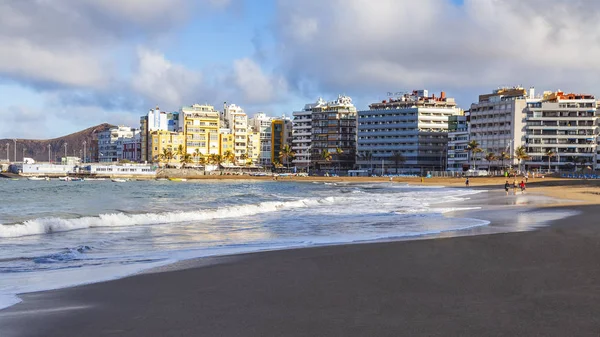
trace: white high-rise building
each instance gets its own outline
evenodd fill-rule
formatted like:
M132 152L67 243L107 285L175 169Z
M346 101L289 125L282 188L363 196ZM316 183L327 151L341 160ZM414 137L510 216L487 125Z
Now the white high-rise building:
M167 112L161 111L158 106L154 109L150 109L148 114L147 123L148 123L147 128L149 132L153 131L164 130L169 130L169 125L168 116Z
M471 104L470 113L470 141L476 141L482 151L478 154L470 153L469 161L472 166L483 169L502 169L502 164L506 168L517 165L518 161L514 155L514 150L525 144L526 109L528 102L536 102L541 99L535 97L533 87L529 91L519 86L509 88L505 87L495 90L491 93L480 95L477 103ZM490 152L495 154L498 159L490 162L482 159ZM499 156L503 152L507 153L511 159L502 161Z
M398 165L403 172L424 173L428 171L435 171L446 170L446 153L448 138L448 117L462 115L462 110L457 107L454 99L446 97L443 91L439 98L434 95L428 96L428 90L415 90L411 93L405 93L398 97L371 104L369 110L358 111L358 128L357 163L361 169L369 169L378 173L395 173ZM396 158L402 158L402 163Z
M326 106L327 102L323 98L319 98L315 103L310 103L305 105L303 110L293 112L292 141L292 149L295 153L295 158L292 163L297 167L306 168L310 165L310 153L312 142L312 115L313 109Z
M526 118L526 149L530 159L524 162L524 168L528 170L549 169L553 171L584 167L597 168L597 154L598 146L597 138L599 133L597 111L598 104L594 96L586 94L566 94L558 90L557 92L545 92L540 100L528 102L525 112Z
M224 117L234 136L234 153L236 158L236 162L244 164L248 155L248 120L246 114L242 108L234 104L225 105Z
M267 116L264 112L258 112L249 120L249 124L255 131L260 133L260 144L259 165L266 166L271 166L271 125L272 117Z

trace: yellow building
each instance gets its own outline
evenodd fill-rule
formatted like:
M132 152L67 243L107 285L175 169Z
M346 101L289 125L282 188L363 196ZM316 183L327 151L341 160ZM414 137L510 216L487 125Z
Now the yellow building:
M247 144L248 153L247 157L248 161L251 161L252 165L257 165L260 161L261 144L260 137L260 132L252 130L249 130L248 135L248 140Z
M227 129L221 129L220 132L219 136L220 140L220 153L218 153L222 156L228 151L234 152L234 135Z
M205 156L212 154L219 154L220 150L219 127L220 127L219 112L215 110L213 106L209 105L205 105L193 104L195 105L182 107L180 112L180 121L182 121L182 128L186 141L184 145L187 154L193 154L198 152Z
M271 122L271 162L274 162L276 160L281 162L280 157L280 153L285 144L290 145L290 140L292 132L292 122L288 119L280 118L282 119L273 119Z
M173 155L173 159L170 162L174 164L180 162L180 156L176 154L178 149L180 145L185 146L185 137L183 133L179 132L174 132L168 131L161 130L157 131L154 131L149 134L151 154L152 162L158 162L163 161L160 156L165 148L171 151Z

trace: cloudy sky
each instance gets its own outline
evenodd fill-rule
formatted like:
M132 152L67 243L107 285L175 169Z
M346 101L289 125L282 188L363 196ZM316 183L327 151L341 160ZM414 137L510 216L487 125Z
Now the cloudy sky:
M0 138L42 138L59 136L103 122L139 126L139 116L156 105L170 112L192 103L209 103L221 108L223 101L239 104L251 115L260 110L272 115L288 114L321 96L329 100L342 93L352 96L358 108L366 108L370 102L384 99L387 92L425 88L433 92L445 91L465 108L481 94L504 85L535 86L537 91L558 89L600 94L600 2L592 0L174 0L3 0L0 4Z

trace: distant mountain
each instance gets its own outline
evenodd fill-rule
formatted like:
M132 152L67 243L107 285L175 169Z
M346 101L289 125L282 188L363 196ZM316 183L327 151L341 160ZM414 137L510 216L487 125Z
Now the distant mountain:
M92 148L92 140L94 134L108 129L114 126L107 123L104 123L99 125L88 128L84 130L61 137L52 139L44 140L17 139L17 152L16 150L17 161L22 161L23 153L25 153L24 157L28 158L32 158L37 161L47 162L49 158L48 151L48 145L50 145L51 155L53 161L59 161L65 154L65 149L64 144L67 143L67 152L68 156L80 157L80 152L84 146L83 144L86 140L86 156L90 158L90 148ZM14 161L14 143L13 139L0 139L0 159L6 159L7 155L6 144L9 143L9 153L10 161ZM25 152L22 151L25 147Z

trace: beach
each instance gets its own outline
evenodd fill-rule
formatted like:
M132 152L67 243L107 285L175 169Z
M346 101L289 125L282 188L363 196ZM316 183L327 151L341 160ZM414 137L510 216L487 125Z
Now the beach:
M1 336L410 336L597 336L600 326L598 303L600 272L597 261L600 251L600 231L597 226L599 188L596 181L553 179L529 179L527 193L505 197L503 188L504 178L471 178L471 188L489 189L487 200L472 200L483 208L472 213L493 223L511 222L513 214L522 214L535 218L540 209L571 213L575 215L553 221L536 230L469 236L427 238L409 241L371 243L284 250L189 260L123 279L57 290L22 295L23 302L0 312ZM432 179L422 181L426 185L464 186L464 180L456 178ZM397 182L421 183L418 178L393 178ZM549 199L527 199L529 195L542 196ZM349 178L328 178L332 181L348 181Z

